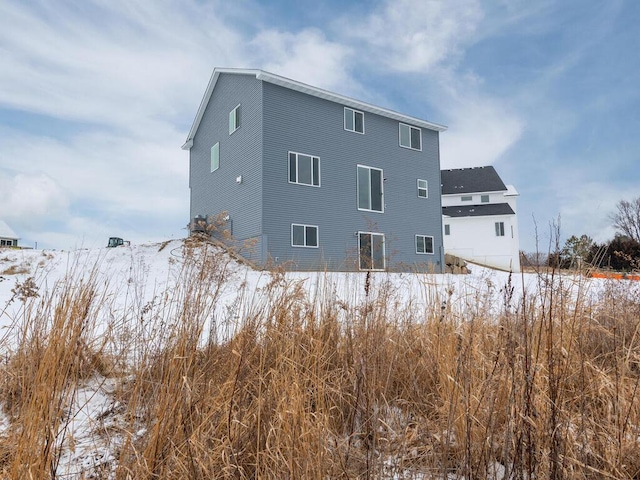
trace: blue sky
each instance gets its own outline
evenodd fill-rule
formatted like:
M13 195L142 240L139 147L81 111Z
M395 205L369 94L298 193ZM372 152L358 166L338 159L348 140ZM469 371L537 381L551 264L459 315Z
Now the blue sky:
M494 165L505 181L520 191L519 212L521 250L548 249L550 224L559 218L562 237L586 234L600 242L615 235L608 217L619 200L640 196L640 2L633 0L483 0L277 1L137 0L30 1L4 0L0 4L0 215L22 238L22 245L44 248L101 247L109 236L120 236L137 243L184 237L189 214L188 153L181 150L213 67L258 68L450 127L441 136L442 168Z

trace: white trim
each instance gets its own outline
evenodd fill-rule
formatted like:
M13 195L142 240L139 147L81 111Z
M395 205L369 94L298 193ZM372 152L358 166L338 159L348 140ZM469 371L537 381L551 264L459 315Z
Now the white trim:
M213 151L216 146L217 146L217 166L214 170L213 166L213 162L211 158L211 170L210 174L216 171L220 168L220 147L219 143L221 142L216 142L211 148L211 155L213 155Z
M422 151L422 135L421 128L411 125L400 122L399 125L398 135L399 145L400 147L408 149L415 151ZM419 131L420 133L420 148L415 148L411 147L411 140L412 136L411 133L411 129L415 129ZM409 137L410 143L409 141L409 146L403 145L402 146L401 139L401 130L402 126L405 126L409 128L409 133L410 133Z
M430 235L415 234L415 246L416 254L427 255L434 255L435 249L434 237ZM424 239L429 238L431 239L431 243L432 251L430 252L424 251L426 252L419 252L417 246L418 248L417 241L418 237L422 237L424 242ZM426 241L425 243L425 249L426 247Z
M344 107L343 118L343 126L345 131L356 133L364 135L365 133L364 112L348 107ZM346 116L347 110L351 111L353 120L354 129L352 130L347 128L346 123ZM362 114L362 127L363 131L361 133L355 129L356 123L356 113Z
M296 248L319 248L319 227L316 225L303 224L291 223L291 247ZM293 235L294 226L304 227L304 245L295 245L294 242L294 233ZM307 245L307 235L306 228L311 227L316 229L316 246L311 245Z
M413 124L425 128L439 132L447 130L446 126L441 125L405 115L385 108L379 107L299 82L256 69L214 68L203 97L198 108L196 115L186 140L182 147L184 149L190 149L193 145L192 141L199 126L215 86L221 73L248 75L254 76L259 80L278 85L317 97L322 98L367 112L372 113L396 120Z
M241 103L236 106L229 113L229 135L233 134L236 131L240 128L240 121L238 113L240 110ZM233 130L231 130L231 115L233 114L234 126Z
M376 213L384 213L385 207L384 180L384 174L383 169L360 164L357 164L356 179L356 199L357 209L360 211L364 211ZM358 170L360 167L365 168L371 170L377 170L381 172L381 180L380 184L381 190L381 210L377 210L362 208L359 206L359 202L360 198L359 191ZM372 204L371 191L369 197L369 203ZM371 179L371 175L369 172L369 180ZM371 188L371 181L368 182Z
M499 222L494 222L495 236L498 237L505 237L505 222L503 221L497 221Z
M428 199L429 198L428 187L428 181L424 179L417 179L417 192L418 198L424 199ZM420 190L425 190L426 192L426 196L421 196L420 194ZM420 187L420 182L423 182L427 185L423 188Z
M299 185L314 187L318 188L321 187L321 164L319 156L310 154L292 151L288 151L287 158L287 178L289 183ZM310 184L297 181L298 179L298 173L299 169L298 164L298 156L301 155L312 158L311 172L312 176L312 183ZM296 155L296 181L292 183L290 176L290 155L292 154ZM313 184L313 161L314 157L318 162L318 185Z
M358 253L358 269L361 271L386 271L386 241L385 234L377 232L357 231ZM382 252L383 266L381 269L371 268L361 268L361 262L360 257L361 253L360 244L360 238L363 234L367 235L376 236L382 236ZM371 262L373 265L373 239L372 237L371 245L372 251Z

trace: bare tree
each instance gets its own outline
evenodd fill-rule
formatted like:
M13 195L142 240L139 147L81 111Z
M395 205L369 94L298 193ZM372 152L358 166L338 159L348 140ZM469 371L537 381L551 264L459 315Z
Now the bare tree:
M640 196L630 202L625 200L622 200L617 203L617 211L610 216L614 226L620 234L624 235L640 243Z

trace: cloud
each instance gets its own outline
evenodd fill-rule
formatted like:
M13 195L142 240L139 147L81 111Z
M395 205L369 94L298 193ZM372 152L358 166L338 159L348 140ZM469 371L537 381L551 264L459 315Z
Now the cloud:
M0 191L2 191L2 202L0 202L0 217L9 220L17 219L22 223L30 224L36 219L44 217L55 217L66 210L69 204L69 200L60 185L48 175L41 173L36 175L18 174L12 177L0 176Z
M371 14L363 19L343 19L340 26L346 36L361 41L370 53L369 60L399 72L425 72L445 64L455 63L464 52L464 48L473 36L482 17L482 11L478 0L453 0L446 2L435 0L425 0L418 2L411 0L387 0Z
M283 32L275 30L267 30L259 33L250 43L254 47L257 60L265 70L322 88L344 92L349 89L349 84L352 83L348 68L351 53L350 49L340 43L329 41L322 32L316 29L306 29L296 33Z

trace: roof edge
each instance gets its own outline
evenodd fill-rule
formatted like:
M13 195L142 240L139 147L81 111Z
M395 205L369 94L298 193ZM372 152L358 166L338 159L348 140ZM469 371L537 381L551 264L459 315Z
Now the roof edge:
M186 140L181 148L188 151L193 145L193 139L201 121L220 74L227 73L243 75L254 75L256 79L321 98L382 116L439 132L447 131L446 126L413 117L388 109L357 100L326 90L258 69L216 68L213 71Z

